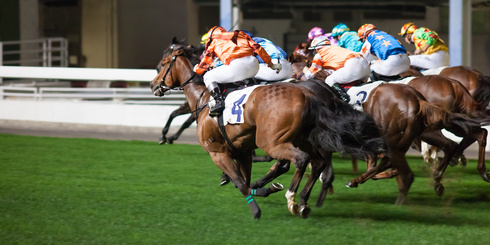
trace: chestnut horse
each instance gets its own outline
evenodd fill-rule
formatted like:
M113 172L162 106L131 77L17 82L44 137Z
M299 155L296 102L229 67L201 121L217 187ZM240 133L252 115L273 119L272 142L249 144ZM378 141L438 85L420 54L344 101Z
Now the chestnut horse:
M490 76L485 76L479 71L470 67L464 66L455 66L451 67L446 67L440 71L439 75L453 79L461 83L469 92L478 103L480 108L485 109L490 105ZM415 69L411 69L406 73L415 76L423 76L424 74L420 73ZM429 70L424 73L431 74L433 73Z
M182 88L191 108L199 108L193 112L197 120L196 130L199 143L210 155L214 163L229 176L236 187L244 196L252 212L254 218L260 218L261 211L253 196L267 196L282 189L280 185L273 185L269 188L251 189L250 182L252 163L251 159L253 150L258 147L280 163L291 162L297 167L286 195L289 210L292 214L307 218L311 210L307 202L313 185L327 164L323 157L335 152L342 152L369 161L376 161L378 156L384 153L386 149L373 121L363 113L356 118L343 118L336 115L322 99L315 96L310 90L292 83L277 83L265 86L258 86L250 94L243 108L244 124L229 124L224 127L227 134L223 134L216 120L208 115L209 110L206 104L210 97L204 83L200 82L193 70L193 66L189 59L192 54L192 50L174 39L171 45L167 48L159 65L159 72L151 83L151 89L156 96L163 96L166 90ZM301 200L298 205L295 201L296 193L309 161L311 164L311 173L300 195Z
M355 187L359 184L376 175L389 166L396 169L395 173L403 176L397 176L399 186L400 194L395 204L402 204L405 199L413 179L413 175L405 158L406 153L416 138L422 138L442 148L445 153L445 157L442 162L441 166L446 166L456 152L457 145L446 138L436 130L445 127L451 128L455 131L461 132L467 130L466 126L458 125L454 125L452 121L457 119L461 119L462 115L449 114L449 112L434 104L428 103L420 93L407 85L397 84L385 84L375 89L371 94L377 94L369 97L364 104L364 110L374 118L382 132L386 143L390 149L391 157L391 161L387 158L383 159L377 167L368 165L368 172L355 179L348 183L348 187ZM291 56L293 69L300 77L305 64L304 60L300 57ZM330 175L325 174L322 183L322 190L317 205L321 205L323 202L322 198L329 189L331 182ZM442 177L442 172L438 171L439 175L433 176L440 181L435 184L435 190L441 192L443 189L439 177ZM414 86L422 84L425 78L413 82ZM376 178L384 177L384 175L378 175ZM395 174L389 176L392 178Z

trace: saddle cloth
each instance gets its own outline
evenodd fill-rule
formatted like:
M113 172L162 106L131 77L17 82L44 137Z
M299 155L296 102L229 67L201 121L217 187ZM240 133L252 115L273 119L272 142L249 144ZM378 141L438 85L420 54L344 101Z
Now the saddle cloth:
M357 110L362 111L362 105L368 97L371 91L377 87L381 84L387 83L398 84L407 84L412 80L416 78L417 77L407 77L402 79L394 81L387 82L383 81L379 81L371 82L358 86L352 86L347 92L347 93L350 97L350 99L349 104L354 107L353 108Z
M224 125L229 124L238 124L244 122L243 115L243 106L247 101L249 96L253 90L264 85L256 85L254 86L246 87L246 88L234 91L227 95L225 99L225 108L223 112L223 117ZM213 98L211 97L208 105L212 105L215 103Z
M443 66L441 67L435 68L426 70L421 72L424 75L439 75L442 70L448 67L449 66Z
M350 97L350 101L348 103L355 109L361 111L363 110L362 104L363 104L369 95L371 91L381 84L385 83L387 82L381 81L376 81L357 86L352 86L347 92L347 93Z

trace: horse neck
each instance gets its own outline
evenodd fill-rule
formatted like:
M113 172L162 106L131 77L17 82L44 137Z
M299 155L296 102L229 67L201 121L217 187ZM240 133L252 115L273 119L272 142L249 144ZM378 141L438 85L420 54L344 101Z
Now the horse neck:
M197 84L192 81L183 87L184 93L192 111L196 109L204 104L203 100L204 96L203 95L203 90L205 95L210 93L205 93L206 87L201 84ZM186 60L182 60L182 65L177 66L179 67L178 78L182 85L192 77L193 73L193 67L189 59L186 56ZM204 101L207 102L207 99ZM192 79L196 79L195 77Z

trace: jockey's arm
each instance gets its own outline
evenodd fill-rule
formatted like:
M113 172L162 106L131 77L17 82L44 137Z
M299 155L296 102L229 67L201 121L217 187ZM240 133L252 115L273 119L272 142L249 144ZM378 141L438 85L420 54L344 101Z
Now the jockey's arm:
M421 47L416 49L414 52L415 55L417 55L425 52L430 46L427 42L426 44Z

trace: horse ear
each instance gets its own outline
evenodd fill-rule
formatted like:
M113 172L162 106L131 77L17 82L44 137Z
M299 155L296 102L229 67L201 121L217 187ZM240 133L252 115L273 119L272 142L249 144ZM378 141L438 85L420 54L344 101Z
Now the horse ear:
M172 40L172 44L177 44L178 42L177 38L174 36Z

